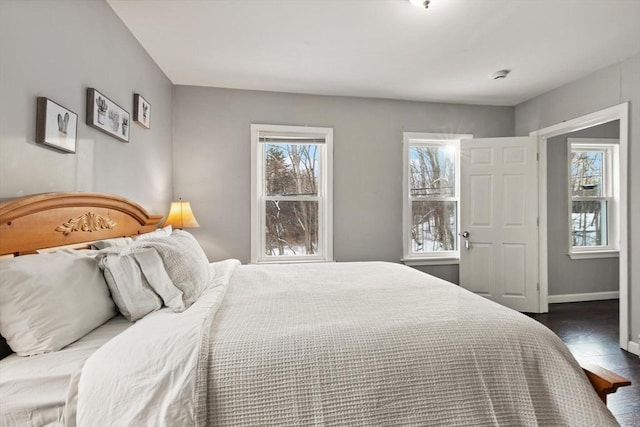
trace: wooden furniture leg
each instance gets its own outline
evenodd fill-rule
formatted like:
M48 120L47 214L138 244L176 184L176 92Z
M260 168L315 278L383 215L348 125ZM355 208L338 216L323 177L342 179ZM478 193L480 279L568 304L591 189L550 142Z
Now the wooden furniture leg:
M631 385L631 382L625 378L614 373L600 366L593 364L582 364L582 367L589 380L599 396L606 405L607 399L607 395L615 392L620 387Z

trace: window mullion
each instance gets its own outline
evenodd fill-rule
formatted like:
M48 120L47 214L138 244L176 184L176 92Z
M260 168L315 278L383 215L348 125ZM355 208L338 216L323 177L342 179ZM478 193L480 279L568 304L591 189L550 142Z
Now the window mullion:
M601 196L586 196L588 197L582 196L572 196L571 200L574 201L578 202L597 201L608 201L612 199L611 197Z
M266 201L272 200L279 201L319 201L323 198L322 197L316 196L263 196L262 199Z

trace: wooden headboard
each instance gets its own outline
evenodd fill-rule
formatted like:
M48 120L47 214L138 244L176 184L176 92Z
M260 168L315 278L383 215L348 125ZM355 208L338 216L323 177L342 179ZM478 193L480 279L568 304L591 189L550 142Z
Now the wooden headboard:
M44 193L19 198L0 203L0 256L9 254L20 255L34 253L40 249L72 245L109 238L130 236L152 231L157 228L162 218L162 215L152 215L139 205L124 198L107 194L84 192L62 192L60 193Z

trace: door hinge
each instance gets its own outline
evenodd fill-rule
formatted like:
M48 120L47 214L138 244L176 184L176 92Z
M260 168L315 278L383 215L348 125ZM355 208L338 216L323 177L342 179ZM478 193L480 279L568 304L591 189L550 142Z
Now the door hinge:
M540 289L540 285L538 281L537 286L536 288L538 292Z
M537 152L536 155L536 160L539 161L539 152Z
M539 228L539 217L536 218L536 223Z

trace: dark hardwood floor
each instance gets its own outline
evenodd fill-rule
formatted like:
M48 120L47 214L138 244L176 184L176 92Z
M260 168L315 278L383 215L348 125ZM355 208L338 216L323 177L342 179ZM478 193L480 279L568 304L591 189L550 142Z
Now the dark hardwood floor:
M616 393L609 395L607 405L621 425L627 427L640 427L640 358L619 348L619 323L618 300L607 300L576 303L551 304L549 313L541 314L530 314L530 316L542 323L553 331L563 340L579 362L592 362L627 378L632 382L631 386L620 388Z

